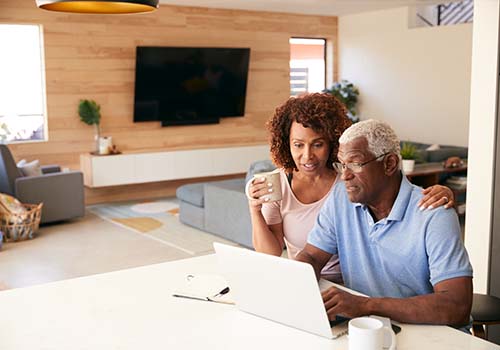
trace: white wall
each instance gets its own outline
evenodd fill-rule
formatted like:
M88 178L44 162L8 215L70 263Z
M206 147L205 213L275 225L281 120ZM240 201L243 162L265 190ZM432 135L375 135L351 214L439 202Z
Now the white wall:
M425 28L408 28L408 7L394 9L339 17L339 77L353 82L360 90L360 100L359 109L361 119L375 118L386 121L393 126L401 139L432 143L468 146L468 128L472 42L472 24Z
M474 269L474 292L487 293L490 249L490 238L491 226L494 161L495 157L496 125L496 111L498 64L497 59L499 51L498 43L499 9L499 0L474 0L474 27L470 118L467 202L467 207L465 243Z

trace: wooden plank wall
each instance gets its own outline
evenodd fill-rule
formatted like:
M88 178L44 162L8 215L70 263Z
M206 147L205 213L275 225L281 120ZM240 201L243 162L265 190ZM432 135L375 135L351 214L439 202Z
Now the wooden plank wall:
M93 150L94 128L79 121L77 106L80 99L94 99L101 105L102 119L102 134L112 136L114 142L121 151L143 151L258 144L268 142L264 124L277 106L289 97L289 38L293 36L326 38L333 49L329 56L330 71L336 72L337 18L262 12L211 9L162 5L155 13L136 15L102 15L70 14L44 11L37 8L34 0L0 0L0 23L43 24L44 34L49 142L20 144L10 146L16 159L39 159L44 164L57 164L74 169L79 169L79 154ZM133 110L135 67L135 48L140 45L169 46L250 47L251 55L245 116L241 118L224 118L218 125L161 127L159 122L133 123ZM138 186L86 190L86 203L172 195L181 182L173 181Z

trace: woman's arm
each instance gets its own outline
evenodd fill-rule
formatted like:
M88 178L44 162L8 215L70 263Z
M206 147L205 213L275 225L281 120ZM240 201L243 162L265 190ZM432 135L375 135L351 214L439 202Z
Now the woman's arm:
M453 207L455 203L453 191L449 188L445 186L439 185L433 185L423 190L424 197L420 201L418 204L421 210L428 209L432 209L438 207L443 206L447 209Z
M249 199L249 207L252 225L252 239L253 245L256 251L278 256L282 254L284 243L284 236L282 223L271 225L267 224L261 210L263 205L266 201L259 198L268 193L269 189L262 179L254 179L248 189Z

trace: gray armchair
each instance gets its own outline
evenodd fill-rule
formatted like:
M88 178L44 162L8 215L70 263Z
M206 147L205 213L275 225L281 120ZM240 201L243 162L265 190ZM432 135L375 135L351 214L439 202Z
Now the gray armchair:
M83 174L79 171L61 172L59 166L50 166L42 167L42 171L43 175L26 177L22 175L17 166L8 147L0 144L0 193L8 194L13 196L23 203L36 204L43 202L44 203L42 211L41 223L47 223L71 219L84 216L84 195Z

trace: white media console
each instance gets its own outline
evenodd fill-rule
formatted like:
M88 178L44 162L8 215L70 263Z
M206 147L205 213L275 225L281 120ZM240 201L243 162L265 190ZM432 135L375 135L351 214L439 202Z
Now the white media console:
M81 154L80 159L81 168L84 174L84 184L88 187L100 187L133 184L202 177L215 176L245 173L252 162L269 158L269 145L264 145L234 147L153 152L145 153L128 153L116 155L100 156L88 154Z

